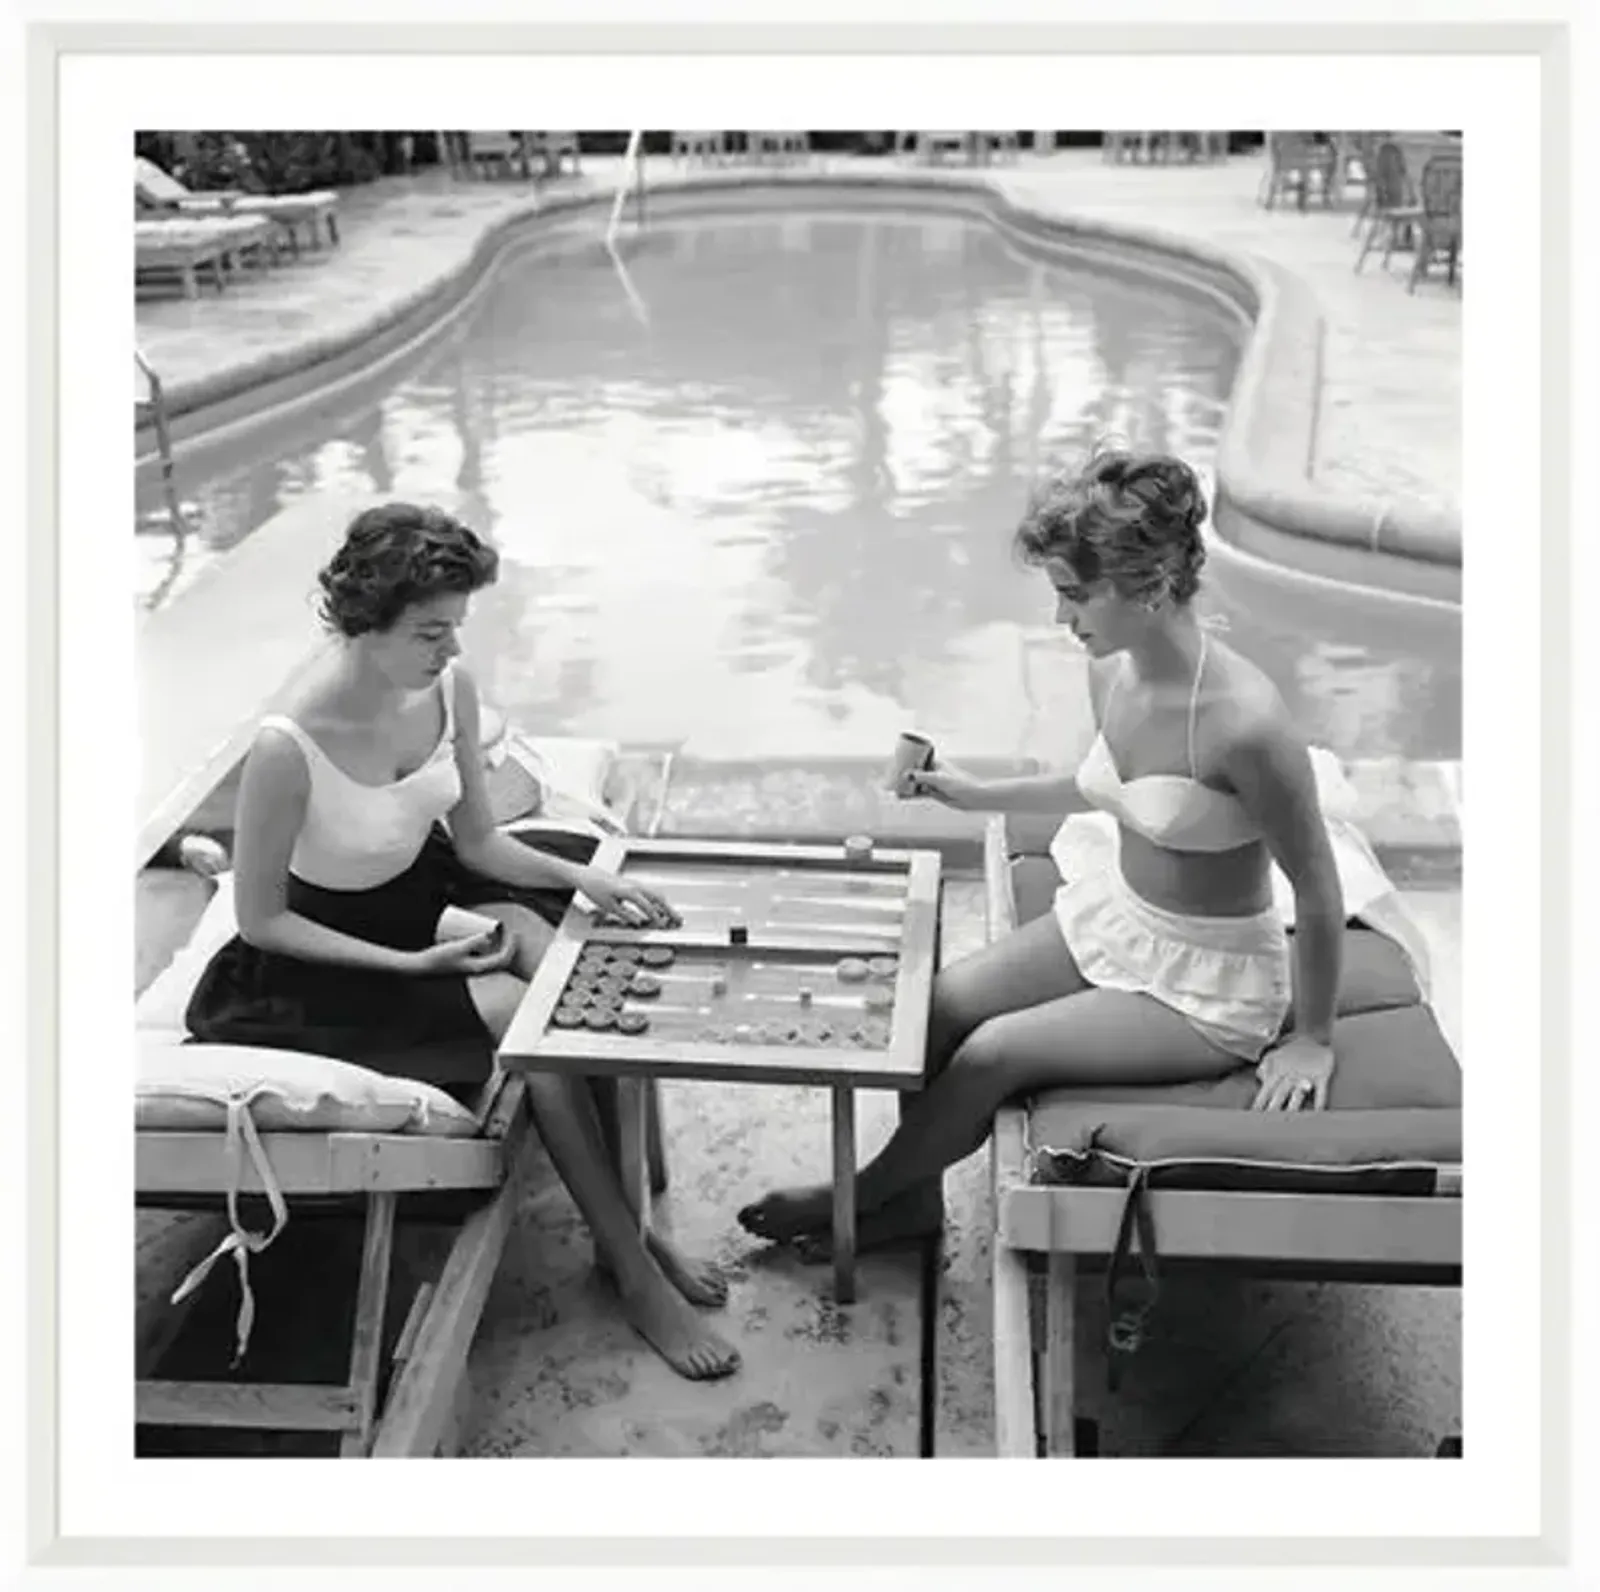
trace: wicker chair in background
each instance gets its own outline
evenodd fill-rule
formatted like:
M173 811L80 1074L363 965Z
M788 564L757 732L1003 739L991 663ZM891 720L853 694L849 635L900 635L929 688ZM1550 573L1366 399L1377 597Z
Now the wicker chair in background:
M1367 230L1354 268L1359 272L1368 254L1382 242L1385 267L1395 248L1408 249L1414 245L1413 233L1423 214L1421 206L1416 204L1403 153L1398 143L1386 140L1379 144L1373 175L1372 205Z
M1289 192L1295 193L1298 208L1304 212L1314 182L1324 207L1331 203L1332 176L1335 154L1333 146L1320 143L1304 132L1270 132L1267 141L1269 164L1258 198L1265 208L1272 209L1275 199Z
M1387 135L1381 132L1366 131L1351 135L1356 148L1356 156L1363 174L1361 204L1352 222L1351 235L1358 236L1364 224L1370 219L1375 206L1376 184L1375 180L1378 150Z
M1436 258L1445 258L1448 266L1447 280L1453 286L1456 282L1462 242L1462 161L1459 155L1443 154L1430 157L1423 170L1419 184L1420 204L1413 269L1408 283L1408 292L1414 292L1416 284Z

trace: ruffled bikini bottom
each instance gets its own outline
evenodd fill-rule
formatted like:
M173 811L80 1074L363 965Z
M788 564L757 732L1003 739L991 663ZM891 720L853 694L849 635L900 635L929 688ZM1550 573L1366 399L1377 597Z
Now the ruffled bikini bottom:
M1129 888L1121 874L1114 837L1110 846L1088 826L1064 826L1054 848L1065 881L1056 892L1053 912L1066 944L1084 978L1097 987L1147 994L1184 1017L1199 1034L1224 1052L1254 1063L1279 1037L1291 1007L1292 989L1288 936L1277 908L1242 917L1206 917L1175 914L1152 905Z

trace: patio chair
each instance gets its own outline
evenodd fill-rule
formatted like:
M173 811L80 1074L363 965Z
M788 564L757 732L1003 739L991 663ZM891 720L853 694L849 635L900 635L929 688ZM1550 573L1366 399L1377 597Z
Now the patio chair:
M1414 292L1417 283L1436 258L1444 257L1448 266L1448 283L1455 286L1462 243L1462 160L1458 154L1432 156L1424 166L1419 185L1420 214L1416 222L1416 240L1413 267L1408 283L1408 292Z
M1360 188L1364 201L1371 184L1372 161L1368 158L1371 152L1364 142L1370 135L1355 132L1333 131L1328 136L1333 153L1329 176L1330 204L1340 205L1352 183Z
M1009 163L1020 159L1020 134L1016 131L985 131L976 134L980 162L986 164L996 159Z
M1348 928L1335 1045L1339 1058L1330 1110L1287 1115L1252 1112L1255 1075L1247 1065L1217 1082L1179 1086L1053 1090L1006 1106L996 1117L990 1149L994 1216L993 1328L997 1450L1001 1457L1086 1457L1098 1451L1099 1431L1075 1385L1076 1282L1080 1273L1104 1275L1108 1311L1107 1364L1112 1378L1161 1326L1156 1303L1163 1272L1189 1266L1317 1280L1459 1286L1462 1266L1461 1071L1396 944L1372 928ZM1038 837L996 815L984 838L991 938L1048 911L1060 875ZM1034 1277L1042 1284L1042 1319L1036 1329L1029 1295ZM1439 1456L1460 1453L1459 1437L1445 1437Z
M726 131L674 131L671 135L671 154L673 159L692 163L699 161L706 164L721 165L728 157L728 140Z
M522 135L527 158L539 157L540 174L547 178L561 176L564 161L570 159L573 175L581 174L581 155L578 132L573 131L529 131Z
M1373 175L1372 205L1367 228L1355 265L1356 272L1360 271L1368 254L1382 242L1385 268L1395 248L1407 249L1414 246L1414 231L1423 214L1422 208L1416 201L1400 144L1386 139L1378 145Z
M810 157L809 132L790 130L766 130L746 132L746 147L749 158L757 162L764 162L769 156L776 162L802 161Z
M523 134L516 131L469 131L464 134L464 166L468 175L487 178L492 175L512 176L519 175L525 179L531 176L526 143Z
M200 272L207 269L213 284L220 293L230 279L235 262L249 259L278 261L281 230L276 222L264 216L216 215L207 217L135 220L135 281L177 280L186 299L198 297Z
M1361 168L1361 203L1352 221L1351 235L1356 237L1370 220L1376 203L1376 176L1378 149L1388 135L1380 132L1364 131L1348 135L1355 148L1354 160Z
M330 245L339 244L337 213L338 195L334 190L319 190L297 195L260 195L240 191L194 192L147 158L135 156L135 191L137 207L153 216L166 215L189 217L220 216L266 217L282 226L294 250L298 253L300 226L305 226L310 245L320 247L322 229L325 225Z
M1264 176L1258 198L1265 208L1271 209L1276 199L1290 193L1294 194L1298 210L1304 211L1314 187L1325 207L1330 204L1334 151L1331 145L1319 143L1308 134L1301 132L1270 132L1267 137L1268 170Z
M1104 132L1102 136L1102 159L1111 163L1151 161L1159 142L1165 135L1145 130Z
M977 135L963 130L937 130L933 131L919 131L909 135L919 161L926 164L939 164L947 154L970 163L977 159Z

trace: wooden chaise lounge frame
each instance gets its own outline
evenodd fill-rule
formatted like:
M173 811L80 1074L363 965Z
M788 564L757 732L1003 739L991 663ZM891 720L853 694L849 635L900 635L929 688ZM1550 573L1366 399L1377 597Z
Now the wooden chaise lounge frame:
M364 1234L347 1381L342 1385L165 1380L147 1375L182 1321L176 1305L168 1331L145 1349L136 1394L136 1421L147 1425L214 1426L339 1433L341 1457L427 1455L450 1448L467 1355L513 1217L530 1128L520 1076L491 1085L480 1105L481 1137L451 1139L365 1133L267 1133L260 1142L287 1203L334 1198L364 1205ZM397 1210L402 1193L480 1191L484 1199L464 1219L436 1283L419 1288L393 1352L394 1375L380 1410L381 1350ZM136 1147L136 1198L144 1206L224 1197L233 1174L223 1133L140 1131ZM259 1174L247 1163L236 1184L244 1195L263 1192Z
M200 268L209 267L213 285L221 292L231 276L234 262L265 251L275 263L278 253L277 235L280 229L270 218L255 215L215 216L160 220L140 219L135 226L135 275L148 280L176 276L186 299L198 297Z
M1072 1457L1080 1448L1074 1376L1075 1284L1080 1266L1101 1266L1114 1251L1127 1190L1119 1187L1041 1185L1030 1180L1027 1159L1028 1105L1005 1106L996 1117L990 1149L995 1228L992 1253L996 1448L1000 1457ZM1164 1261L1201 1262L1324 1280L1459 1285L1461 1265L1461 1200L1452 1198L1166 1189L1148 1194ZM1017 918L1004 818L996 815L987 824L984 844L989 939L1011 931ZM1030 1302L1030 1270L1043 1261L1043 1325L1036 1341Z
M329 189L304 194L266 195L236 190L194 191L148 158L136 157L134 171L136 208L152 215L169 215L193 218L242 216L263 218L282 230L296 256L300 249L299 227L305 224L310 245L319 247L324 226L331 245L339 242L337 191Z
M291 1214L298 1201L364 1205L365 1229L348 1379L344 1386L169 1381L151 1375L182 1323L183 1308L175 1305L139 1353L135 1420L141 1424L338 1432L342 1457L423 1457L451 1448L469 1352L516 1208L518 1191L534 1142L522 1076L493 1079L478 1104L482 1133L469 1138L360 1133L266 1133L259 1138ZM136 868L145 865L244 754L261 716L279 710L327 644L302 596L353 514L372 499L336 498L297 504L232 551L228 563L212 573L205 607L178 601L146 619L138 655L142 703L185 701L190 711L157 715L158 735L145 734ZM394 1347L394 1374L380 1408L381 1352L396 1213L402 1194L483 1196L460 1225L436 1283L419 1289ZM136 1132L135 1196L141 1206L187 1209L223 1199L231 1172L226 1135L221 1132ZM658 1103L648 1114L652 1186L658 1192L665 1179ZM247 1157L237 1186L248 1196L263 1187ZM195 670L194 658L227 655L231 670Z

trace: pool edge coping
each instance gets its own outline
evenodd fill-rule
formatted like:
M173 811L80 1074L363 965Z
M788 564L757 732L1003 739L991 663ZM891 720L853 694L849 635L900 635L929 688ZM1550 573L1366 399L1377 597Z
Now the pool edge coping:
M990 173L896 170L766 171L674 174L649 192L658 201L763 189L902 190L925 196L958 194L981 199L990 221L1037 244L1106 247L1135 269L1162 265L1230 302L1250 325L1218 441L1213 523L1226 540L1249 551L1274 535L1340 546L1375 555L1407 584L1406 567L1430 566L1435 594L1459 602L1461 527L1458 515L1408 499L1364 497L1321 486L1312 477L1322 400L1325 318L1312 285L1274 262L1145 224L1050 211L1008 193ZM359 321L168 387L168 412L188 430L210 413L254 400L264 407L295 398L272 390L289 384L315 391L319 371L361 353L381 358L381 346L422 336L492 270L517 233L533 221L568 218L615 201L610 191L531 193L527 202L486 223L462 260Z

